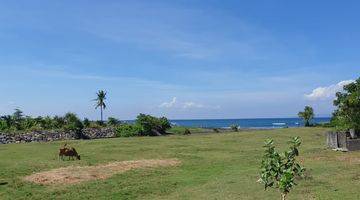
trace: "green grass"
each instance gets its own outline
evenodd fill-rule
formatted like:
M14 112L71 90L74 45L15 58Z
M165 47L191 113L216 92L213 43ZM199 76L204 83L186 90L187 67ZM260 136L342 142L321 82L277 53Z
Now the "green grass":
M213 130L209 129L200 128L194 127L189 127L189 128L181 126L175 126L173 127L166 132L168 132L174 134L176 134L183 135L186 129L188 129L192 134L195 133L213 132L214 132Z
M263 141L267 138L273 138L280 149L284 150L286 143L291 136L301 136L303 143L300 149L300 160L307 169L307 177L301 181L289 195L289 199L360 199L359 187L360 183L360 152L353 152L345 153L328 150L325 146L325 133L327 129L319 128L300 128L298 129L288 129L231 133L209 134L204 135L153 137L105 139L84 141L69 141L71 145L76 147L82 156L82 161L58 161L57 156L58 149L63 142L16 144L0 145L0 182L7 182L7 184L0 184L0 199L144 199L279 199L281 195L275 190L264 191L262 185L256 182L259 177L259 167L263 149ZM37 172L70 165L93 165L115 161L145 159L160 159L163 158L177 158L182 161L182 165L178 167L172 167L148 169L139 169L116 175L106 180L91 181L76 185L44 186L23 182L22 177Z

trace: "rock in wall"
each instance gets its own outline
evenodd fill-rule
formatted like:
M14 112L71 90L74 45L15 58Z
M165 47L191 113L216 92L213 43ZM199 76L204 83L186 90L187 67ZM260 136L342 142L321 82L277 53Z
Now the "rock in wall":
M76 139L77 134L73 131L53 130L41 130L37 131L34 131L22 133L0 133L0 144L16 143L29 142L43 142L61 140L67 140ZM85 138L89 139L108 138L115 137L116 133L113 128L87 128L82 130L82 134Z

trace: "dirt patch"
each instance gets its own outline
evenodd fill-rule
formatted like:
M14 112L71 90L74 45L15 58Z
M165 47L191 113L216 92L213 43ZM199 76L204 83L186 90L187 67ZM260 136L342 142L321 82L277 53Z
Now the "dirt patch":
M312 161L322 161L331 162L335 162L352 165L356 164L360 164L360 158L359 156L360 154L356 152L357 153L352 153L346 152L348 153L341 153L337 155L313 155L308 157L304 157L300 158L300 162L301 160L302 162L311 160Z
M92 166L73 166L62 168L54 169L49 171L37 173L23 178L27 181L33 182L39 184L45 185L56 184L75 184L80 182L93 180L100 179L106 179L117 173L122 173L134 169L155 167L159 167L176 166L180 164L180 161L176 159L169 159L167 160L140 160L130 161L114 162L102 165Z
M352 155L348 155L350 156L338 156L335 158L339 161L347 163L352 165L355 164L360 164L360 159L359 157L355 155L356 156Z

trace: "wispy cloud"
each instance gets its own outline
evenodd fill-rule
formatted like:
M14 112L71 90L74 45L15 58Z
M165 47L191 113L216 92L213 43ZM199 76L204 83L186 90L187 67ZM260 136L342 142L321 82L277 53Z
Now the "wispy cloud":
M272 58L275 56L284 57L283 55L288 52L285 44L274 37L272 33L243 19L229 15L218 14L208 15L209 10L203 9L187 8L170 5L156 5L154 8L153 1L151 4L145 3L139 5L138 3L118 4L116 3L111 6L106 8L106 14L101 13L101 7L89 17L82 20L79 29L104 40L109 40L115 43L125 44L130 44L134 47L168 54L170 56L193 59L219 59L225 57L233 59L237 58L249 60L262 60ZM147 8L149 10L156 9L156 12L146 12ZM231 35L227 34L229 32L233 33ZM203 22L211 22L210 24Z
M50 70L52 71L46 70L48 71L41 70L43 71L33 70L34 71L40 75L47 76L63 78L69 79L86 80L99 80L108 81L121 79L123 78L115 77L108 77L95 75L83 74L70 73L65 71L55 70Z
M216 106L206 105L204 104L191 101L184 101L186 102L179 101L178 102L177 97L173 97L171 101L167 102L164 102L162 103L157 107L162 108L170 108L187 109L207 109L219 109L220 107L221 106Z
M332 98L336 97L335 96L336 92L343 90L343 86L348 84L354 82L354 80L346 80L339 82L339 83L328 86L322 87L318 87L315 89L309 94L305 94L305 98L312 101L320 100L324 100Z
M177 84L172 84L159 81L155 80L151 80L143 78L134 77L126 76L120 76L98 75L82 73L76 73L71 71L64 67L54 67L54 69L50 68L42 68L32 67L30 68L23 68L28 72L36 75L37 76L66 79L70 79L82 81L101 81L116 82L120 84L127 85L151 88L169 90L186 89L187 87L183 85Z
M172 97L174 98L169 102L164 102L158 106L161 108L170 108L175 106L177 99L176 97Z
M183 104L183 108L185 109L194 108L203 108L206 107L202 104L197 103L193 102L186 102Z
M112 29L105 32L106 28L97 29L89 28L89 32L101 38L114 41L118 43L131 43L137 46L147 50L154 50L166 52L173 56L178 57L197 59L201 59L208 58L212 56L215 56L217 51L216 48L210 47L206 42L194 41L184 37L186 36L181 36L181 33L176 33L169 31L164 30L152 31L137 31L137 34L130 33L131 29L126 33Z

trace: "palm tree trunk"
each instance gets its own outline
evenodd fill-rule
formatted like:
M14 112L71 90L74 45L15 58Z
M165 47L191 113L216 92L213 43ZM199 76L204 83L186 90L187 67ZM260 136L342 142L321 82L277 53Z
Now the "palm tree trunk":
M103 122L103 107L101 105L100 109L101 107L101 122Z

